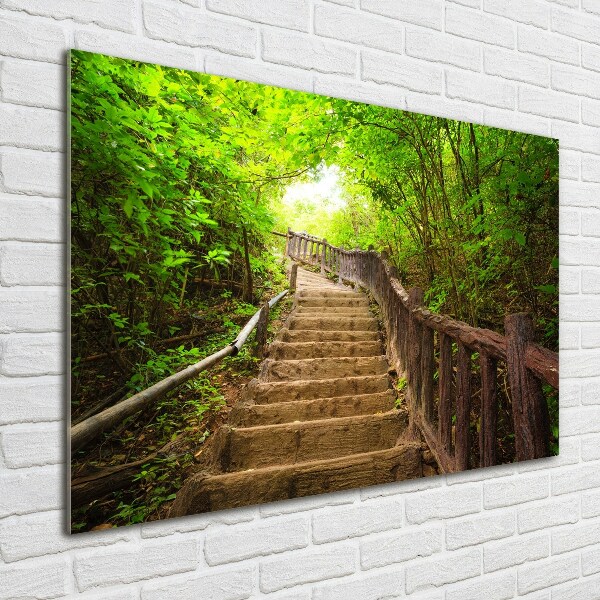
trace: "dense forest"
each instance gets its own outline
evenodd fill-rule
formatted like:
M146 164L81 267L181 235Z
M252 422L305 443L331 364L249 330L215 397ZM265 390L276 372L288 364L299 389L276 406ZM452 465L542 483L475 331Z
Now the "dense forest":
M558 338L558 142L552 139L170 68L75 51L71 55L71 282L72 420L77 422L217 350L234 338L240 326L264 302L286 287L282 239L271 232L305 231L338 246L386 251L406 287L422 286L428 307L470 324L502 332L505 314L523 311L532 313L539 342L556 351ZM217 426L240 385L256 372L257 359L247 349L161 401L151 413L134 416L94 445L73 456L73 477L123 463L143 461L132 486L73 511L73 530L160 518L163 504L171 499L194 464L194 449ZM316 191L320 180L334 172L339 195L335 203L312 196L290 198L289 189L301 182ZM177 450L165 458L159 451L170 443Z

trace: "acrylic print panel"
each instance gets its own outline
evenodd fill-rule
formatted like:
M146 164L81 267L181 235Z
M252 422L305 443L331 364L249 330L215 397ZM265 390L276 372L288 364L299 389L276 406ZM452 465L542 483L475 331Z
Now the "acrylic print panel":
M74 50L71 54L71 484L72 531L77 532L293 498L547 456L558 452L557 286L558 214L558 143L554 139Z

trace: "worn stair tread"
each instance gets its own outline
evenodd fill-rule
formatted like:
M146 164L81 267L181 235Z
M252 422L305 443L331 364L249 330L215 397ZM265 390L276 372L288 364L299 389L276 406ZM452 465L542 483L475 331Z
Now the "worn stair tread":
M296 308L295 315L298 316L332 316L355 317L372 318L373 315L367 306L357 307L352 307L340 306L336 307L328 306L327 307L305 306L301 305Z
M310 289L299 290L296 294L296 298L314 297L331 298L364 298L364 294L359 293L351 290L340 288L334 285L332 289Z
M269 352L269 358L276 360L305 359L314 358L337 357L359 357L377 356L382 355L383 347L380 341L365 341L355 342L333 341L317 341L291 342L275 341L270 345Z
M328 379L336 377L343 377L373 375L382 375L387 373L389 367L385 354L380 356L358 357L317 358L296 360L277 360L267 359L263 362L259 376L260 381L283 381Z
M248 404L238 403L231 412L227 423L234 427L250 427L260 425L288 423L294 421L305 421L388 412L395 407L395 396L393 390L389 389L383 392L332 397L307 400L296 400L266 404Z
M359 331L378 331L378 323L376 319L372 317L355 317L333 316L320 316L316 317L292 314L287 324L288 329L293 330L305 329L314 330L336 330Z
M390 389L390 385L388 375L380 375L345 377L337 377L312 381L305 381L301 380L293 381L264 382L257 379L252 380L246 389L246 393L252 398L256 404L267 404L287 401L304 400L360 394L382 392Z
M177 495L169 516L174 517L276 501L293 498L376 485L422 477L421 449L417 443L410 443L383 450L367 452L331 459L313 461L217 475L198 474L189 478Z
M307 307L311 306L316 307L368 307L369 303L367 297L330 297L307 296L303 297L297 298L298 306Z
M222 426L216 434L211 449L202 458L208 468L214 472L229 472L260 468L281 464L289 464L344 456L392 447L397 444L408 423L408 417L405 409L395 409L385 413L333 418L326 420L298 421L288 423L241 427Z
M349 342L361 342L380 341L380 336L378 331L365 331L313 330L295 330L291 331L286 328L280 330L276 337L276 341L289 342L330 341Z

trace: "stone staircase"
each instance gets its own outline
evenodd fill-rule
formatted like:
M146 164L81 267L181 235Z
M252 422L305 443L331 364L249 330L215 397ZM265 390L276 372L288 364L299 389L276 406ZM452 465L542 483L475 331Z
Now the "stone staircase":
M395 409L395 394L390 385L389 366L383 348L376 320L370 311L367 297L304 269L299 269L294 310L270 347L269 356L262 364L259 376L246 387L225 424L210 441L202 454L203 470L187 480L177 496L170 513L171 517L268 502L419 477L423 475L421 444L403 437L408 424L406 409Z

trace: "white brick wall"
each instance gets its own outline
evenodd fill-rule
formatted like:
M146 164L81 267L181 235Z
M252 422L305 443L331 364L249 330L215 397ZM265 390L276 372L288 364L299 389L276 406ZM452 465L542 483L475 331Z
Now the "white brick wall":
M588 600L600 597L600 267L600 4L599 0L91 0L1 0L0 5L0 598L79 598L83 600L241 600L254 597L275 600L376 600L405 597L414 600L500 600L524 597L530 600ZM65 534L64 493L64 279L66 50L72 47L239 77L559 137L561 141L561 334L561 457L461 475L346 492L71 537Z

